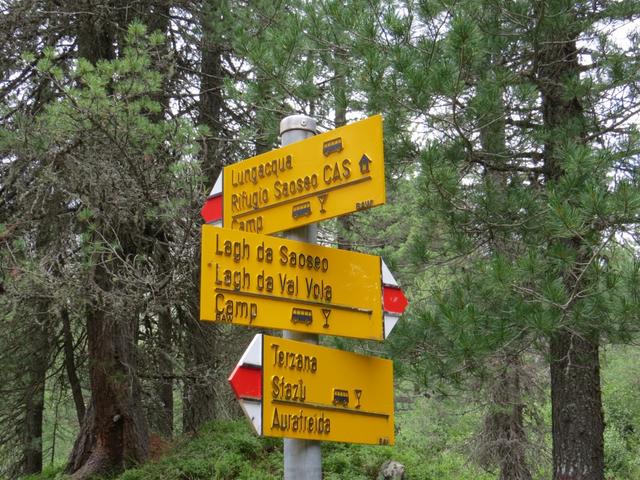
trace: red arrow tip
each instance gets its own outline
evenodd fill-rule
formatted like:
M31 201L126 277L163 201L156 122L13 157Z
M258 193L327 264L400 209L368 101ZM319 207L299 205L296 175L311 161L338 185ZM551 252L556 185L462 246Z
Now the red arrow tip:
M395 286L384 285L383 290L383 303L385 311L399 314L403 313L409 302L400 288Z
M228 380L235 394L238 399L245 398L258 400L262 400L262 369L257 367L246 365L238 365L231 374Z
M209 223L221 220L222 219L223 201L223 195L217 195L207 199L200 213L205 222Z

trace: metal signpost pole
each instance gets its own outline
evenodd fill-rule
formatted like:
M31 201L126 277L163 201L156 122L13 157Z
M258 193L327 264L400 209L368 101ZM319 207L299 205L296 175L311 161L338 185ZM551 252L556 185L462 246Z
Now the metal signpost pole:
M319 441L292 439L284 438L284 480L321 480L322 476L321 459L321 449ZM311 137L316 134L316 120L304 115L291 115L283 119L280 124L281 146L285 146ZM284 233L285 238L312 243L316 243L317 231L317 224L312 224L291 230ZM284 338L318 344L318 335L287 331L282 332Z

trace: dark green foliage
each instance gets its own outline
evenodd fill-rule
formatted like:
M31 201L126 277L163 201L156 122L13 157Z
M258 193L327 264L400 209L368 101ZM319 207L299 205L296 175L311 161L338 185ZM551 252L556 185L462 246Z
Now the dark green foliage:
M206 425L196 436L179 441L171 455L137 469L129 470L117 478L124 480L201 479L223 479L228 480L241 478L276 479L282 477L281 441L262 440L254 436L245 421L237 422L224 422Z
M436 17L430 8L420 34L409 43L400 33L399 19L389 15L387 28L394 35L395 67L403 76L404 93L418 113L424 114L432 139L420 153L420 171L413 199L419 207L413 210L408 244L403 253L411 253L418 268L429 272L418 277L408 324L394 335L406 352L415 338L429 360L427 368L459 371L482 369L482 358L506 346L538 345L538 341L569 325L584 332L598 331L603 337L623 340L638 329L638 318L628 304L636 298L625 286L634 281L636 260L620 245L621 233L630 230L639 210L637 182L624 173L635 169L637 146L633 124L605 133L593 125L570 121L552 129L542 129L539 86L526 75L526 62L537 50L537 28L590 32L598 28L594 22L618 10L610 5L596 15L578 8L578 18L569 28L570 12L554 2L546 5L549 23L536 24L523 3L504 5L462 2L447 9L448 18ZM599 62L588 76L566 80L562 87L565 100L575 98L586 105L604 101L605 91L610 96L620 82L619 75L603 75L609 65L618 65L621 48L601 38ZM544 146L554 142L562 175L550 176L543 164ZM597 121L622 120L626 116L612 99ZM586 129L596 138L607 138L607 149L596 143L570 141ZM567 276L579 277L579 285L569 287ZM533 23L526 25L514 21L520 14ZM628 70L625 81L632 83L638 74ZM628 56L638 47L634 42L626 52ZM429 290L425 291L423 278L429 278ZM581 239L577 249L569 240Z
M162 34L147 34L145 27L114 10L114 58L94 64L75 58L77 16L44 13L57 2L35 4L32 13L13 8L6 19L25 18L25 27L15 29L14 49L8 33L1 30L3 82L0 181L0 244L1 384L10 390L0 401L2 458L16 459L21 416L12 417L29 386L45 384L21 374L25 358L38 351L47 365L47 414L64 402L65 380L60 347L60 309L69 308L80 374L87 394L85 315L93 300L136 323L136 373L143 375L144 404L150 412L160 404L153 391L169 364L176 399L186 381L206 383L229 396L222 360L187 366L197 311L197 212L214 180L221 166L277 146L278 123L286 114L298 112L316 116L322 129L376 112L384 115L388 200L386 206L322 225L324 240L382 256L410 297L411 306L387 343L332 339L322 341L364 353L393 356L399 381L411 380L410 396L431 395L416 411L398 418L398 446L394 449L331 444L324 446L325 478L374 478L381 463L391 457L407 464L409 478L494 478L478 471L466 446L482 424L481 418L505 408L487 404L488 386L503 369L495 360L521 353L538 382L550 337L567 330L608 343L634 342L638 332L640 265L635 247L640 201L637 176L639 141L637 127L638 35L619 45L606 30L638 20L637 2L497 1L428 2L333 1L235 2L212 1L153 4L151 23L172 16L170 44ZM281 442L255 438L243 423L211 424L189 441L180 439L174 455L125 473L121 478L281 478ZM637 476L637 385L621 366L604 384L608 473L618 479ZM580 43L580 72L553 76L560 62L545 59L558 31ZM546 382L522 388L528 427L540 417ZM218 329L215 342L204 347L222 356L241 335L230 329ZM107 294L93 287L90 272L105 264L112 290ZM575 113L552 123L545 99L551 97ZM161 344L158 332L162 313L170 325L167 343ZM6 86L23 70L27 78L19 89ZM533 474L550 476L544 455ZM52 478L59 471L49 468L42 478ZM26 26L39 25L31 37Z
M339 479L375 479L382 464L389 459L393 459L405 465L409 480L426 480L434 478L479 479L490 479L466 461L463 444L472 432L478 417L472 412L467 412L464 406L443 398L428 400L417 400L417 410L400 414L397 424L398 434L396 447L363 446L328 442L322 445L324 478ZM261 479L282 478L282 444L281 440L256 438L246 421L242 419L236 422L224 422L207 425L195 438L180 440L171 455L137 469L129 470L117 478L130 480L137 479L153 479L187 478L191 480L214 479L256 478Z
M395 66L403 77L404 97L425 121L430 137L420 155L420 168L417 180L418 227L408 250L426 272L415 284L430 288L414 292L412 308L392 338L395 353L410 365L418 382L440 377L445 386L453 380L464 386L470 376L487 381L494 373L493 359L529 351L546 353L549 340L567 334L589 339L597 349L590 362L597 373L598 341L626 341L639 330L638 306L629 310L631 298L625 285L635 277L636 254L629 254L625 232L634 231L640 204L626 202L638 194L637 183L628 179L637 166L636 130L622 106L638 105L636 95L619 90L620 81L629 85L637 82L637 69L623 80L617 56L623 50L630 60L637 50L637 37L624 48L602 38L588 47L600 50L578 58L576 48L595 32L608 28L597 21L624 22L626 17L606 18L613 13L608 2L599 7L551 1L530 3L458 2L445 8L446 15L419 17L420 32L412 41L394 37ZM569 389L566 406L595 391L594 405L599 403L599 386ZM398 20L390 16L387 29L398 32ZM550 358L552 370L558 359L572 353L556 351L556 358ZM567 464L556 463L555 479ZM412 65L423 60L427 68L416 70ZM565 405L554 403L555 411L565 411ZM426 56L421 46L432 45ZM571 422L587 421L584 414ZM616 74L605 74L611 64ZM599 418L599 407L589 414ZM616 123L622 128L602 127ZM419 79L429 72L426 82Z
M473 415L459 417L451 412L445 412L438 402L429 402L426 411L416 412L398 421L400 432L397 447L361 446L328 442L323 445L323 479L375 479L382 464L389 459L395 459L406 466L409 480L427 480L433 478L486 479L481 473L466 462L463 451L451 445L467 438L470 432L469 426L476 420ZM192 480L217 479L271 479L282 478L282 441L256 438L244 419L236 422L224 422L207 425L196 437L179 441L171 455L137 469L130 470L116 478L124 480L166 480L180 478ZM425 424L420 420L425 414L431 420ZM431 408L439 409L439 413L431 412Z
M458 392L454 395L431 394L416 396L408 383L397 386L396 394L402 401L397 403L396 430L396 445L392 447L350 445L327 442L323 446L323 466L325 478L349 480L355 478L376 480L378 468L388 459L393 459L405 465L408 480L430 480L434 479L493 480L496 474L479 470L470 459L476 457L471 441L482 419L483 405L474 402L472 392ZM168 480L178 478L193 480L220 478L273 479L282 477L282 440L257 438L244 418L237 421L208 424L198 435L177 439L166 455L139 468L128 471L116 478L123 479ZM608 477L618 480L636 480L640 466L636 454L640 438L640 389L638 385L638 352L636 347L614 348L608 349L604 354L603 369L603 394L608 423L605 433ZM548 435L539 442L534 471L535 480L547 480L550 474L547 468L551 439ZM29 480L45 480L62 479L61 467L47 466L42 475L29 477ZM541 420L548 425L550 413L548 402L541 412Z

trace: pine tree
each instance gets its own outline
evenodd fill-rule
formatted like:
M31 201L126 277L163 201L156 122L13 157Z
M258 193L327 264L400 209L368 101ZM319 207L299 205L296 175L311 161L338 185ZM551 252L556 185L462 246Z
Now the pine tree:
M603 419L600 396L598 347L602 341L628 340L629 328L638 322L636 295L629 296L635 276L635 264L619 261L625 241L624 233L632 229L639 212L637 181L634 175L639 139L630 118L639 106L632 87L638 81L637 36L629 38L627 46L619 46L604 32L627 23L638 15L630 2L580 3L542 0L530 3L460 2L449 10L426 3L415 6L422 36L397 48L398 65L405 77L407 99L424 117L431 139L422 154L420 184L424 229L416 246L428 269L437 257L448 259L450 277L434 296L425 300L432 305L414 323L421 350L439 353L428 358L444 371L484 372L483 360L493 354L532 348L546 353L550 367L553 420L553 474L555 479L603 479ZM490 131L503 136L504 150L485 148ZM486 63L487 52L498 52L494 62Z
M164 36L156 34L147 35L139 23L116 35L107 10L74 23L82 57L71 66L59 59L60 51L53 49L43 52L36 74L51 83L52 100L31 117L10 123L3 132L3 154L9 159L3 172L3 188L17 190L16 200L4 219L10 230L4 240L9 245L27 245L36 260L52 258L46 274L59 273L45 290L36 290L50 303L45 312L60 324L40 321L40 327L48 327L44 337L57 341L58 332L73 349L71 321L85 323L91 398L68 468L76 478L83 478L95 472L117 470L132 462L144 460L147 454L148 428L142 393L139 359L146 352L137 342L146 332L145 347L153 344L156 329L146 320L162 317L169 307L166 300L175 294L176 283L171 280L189 234L197 211L193 208L191 219L181 206L192 204L198 170L190 159L196 134L187 122L165 120L162 114L162 77L156 59L165 58ZM16 256L3 253L2 262L8 262L8 270L20 273L16 287L26 293L47 265L15 265ZM12 158L29 158L31 169L21 169L23 165ZM166 248L174 250L175 264L167 262ZM35 218L31 212L35 204L46 206ZM73 350L65 355L68 372L73 355ZM37 362L46 371L49 361ZM21 216L33 222L27 225Z
M68 210L58 189L33 184L31 173L41 171L42 165L32 161L28 152L10 147L19 139L14 130L18 125L29 123L53 98L51 81L34 76L36 59L44 54L42 47L61 38L68 25L67 19L56 19L45 25L44 5L38 6L24 1L22 5L8 5L0 21L0 35L2 40L0 96L3 100L0 111L5 128L0 136L0 150L3 160L0 172L0 224L2 247L0 258L0 307L2 325L1 358L5 366L2 381L6 394L0 404L0 456L7 459L0 468L0 474L16 475L40 472L42 467L45 384L48 369L53 359L58 336L55 328L58 322L59 305L55 290L60 287L61 258L54 253L67 248L61 234L65 221L53 222L48 219ZM60 58L62 64L67 53L63 47ZM28 9L31 14L25 17L21 9Z

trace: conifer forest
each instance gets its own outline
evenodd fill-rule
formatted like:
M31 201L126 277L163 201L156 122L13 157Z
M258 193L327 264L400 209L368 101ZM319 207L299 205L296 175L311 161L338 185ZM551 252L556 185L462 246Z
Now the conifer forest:
M640 480L640 2L627 0L0 0L0 479L283 479L283 439L255 434L227 380L257 332L280 337L283 332L201 319L202 210L224 168L281 147L280 120L299 113L315 119L318 135L376 115L382 116L386 202L374 208L366 200L350 213L317 223L318 245L382 258L409 302L385 341L320 335L320 346L393 361L394 444L370 445L337 441L322 441L322 479L489 480ZM358 158L342 161L339 144L329 144L316 160L335 158L327 183L340 181L358 168ZM293 387L298 401L309 391L273 376L273 397ZM331 270L337 262L300 254L310 269ZM316 371L316 357L291 356L292 367ZM321 284L318 303L350 293ZM334 389L333 412L349 405L348 391ZM289 353L274 353L272 363L286 365ZM308 310L293 308L302 329ZM314 417L308 429L330 429ZM302 178L297 188L316 189Z

